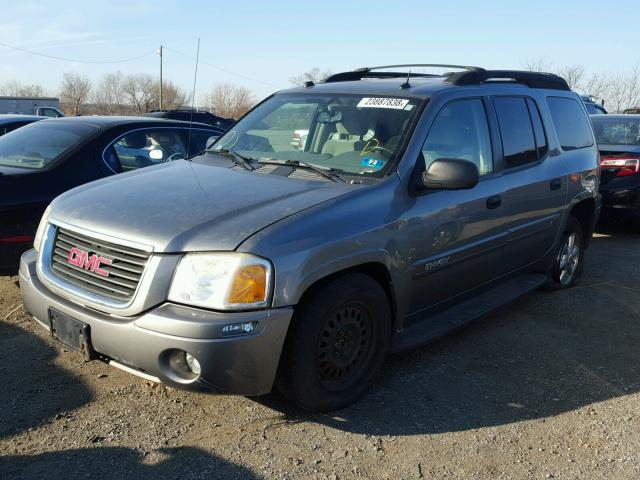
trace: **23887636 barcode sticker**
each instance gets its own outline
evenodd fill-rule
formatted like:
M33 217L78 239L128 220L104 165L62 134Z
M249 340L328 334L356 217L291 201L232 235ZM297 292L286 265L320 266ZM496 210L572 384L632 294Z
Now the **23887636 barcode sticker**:
M379 108L400 109L404 109L410 101L407 99L392 98L372 97L366 97L361 99L357 105L358 108Z

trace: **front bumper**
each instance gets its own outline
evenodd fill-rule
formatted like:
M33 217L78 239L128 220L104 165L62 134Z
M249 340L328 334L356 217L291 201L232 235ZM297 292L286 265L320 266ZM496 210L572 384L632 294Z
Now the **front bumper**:
M252 396L271 392L284 340L293 312L291 307L248 312L215 312L168 303L163 304L134 317L119 317L95 311L72 302L50 291L39 280L36 274L36 251L30 250L21 257L19 277L24 306L42 326L48 329L49 308L54 309L89 325L92 347L100 356L133 373L173 387L200 390L207 390ZM177 350L187 352L197 358L201 366L201 375L195 379L186 379L177 374L168 355ZM257 322L256 330L249 334L222 338L222 327L229 323Z

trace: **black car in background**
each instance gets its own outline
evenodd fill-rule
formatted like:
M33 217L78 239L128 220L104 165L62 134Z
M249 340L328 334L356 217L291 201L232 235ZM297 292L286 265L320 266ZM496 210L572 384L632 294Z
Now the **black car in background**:
M140 117L95 117L68 117L38 121L0 137L0 274L11 274L16 272L20 254L30 248L39 220L47 205L58 195L76 186L111 175L182 158L188 158L202 152L209 139L218 135L219 130L209 125Z
M581 96L582 99L587 111L590 115L595 114L606 114L608 113L603 106L604 102L603 100L602 103L598 103L595 97L586 95L588 96Z
M236 122L232 119L229 119L217 116L211 113L205 111L187 110L177 110L159 110L148 112L143 115L147 117L171 119L191 122L190 121L207 124L220 130L220 134L224 133L229 128Z
M603 219L629 219L640 227L640 115L626 114L614 115L607 115L590 115L591 120L600 152L601 172L601 178L600 191L602 195L603 209Z
M34 122L42 120L48 117L31 115L13 114L0 114L0 137L16 129Z

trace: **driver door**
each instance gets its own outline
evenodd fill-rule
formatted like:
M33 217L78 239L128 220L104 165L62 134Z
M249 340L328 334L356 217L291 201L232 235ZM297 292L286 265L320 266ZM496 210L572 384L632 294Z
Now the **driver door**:
M501 203L503 184L495 171L492 138L486 113L485 102L482 98L466 98L449 102L440 110L429 131L422 148L422 155L426 170L436 158L456 158L471 161L477 165L480 175L480 181L474 189L450 191L424 191L418 196L408 212L408 222L410 233L412 292L408 325L424 317L433 308L446 301L470 291L495 279L498 271L496 265L500 261L501 247L505 241L504 218L504 208Z

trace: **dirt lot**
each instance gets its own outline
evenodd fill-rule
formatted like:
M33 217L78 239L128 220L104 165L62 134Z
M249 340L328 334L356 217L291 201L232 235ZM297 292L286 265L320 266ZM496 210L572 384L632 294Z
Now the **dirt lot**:
M332 415L310 415L290 407L275 395L259 399L201 395L154 386L99 362L86 363L51 340L21 309L16 277L0 277L0 478L221 478L330 478L432 479L437 478L491 479L502 478L640 478L640 236L611 230L594 238L582 285L564 293L535 292L462 331L426 347L389 358L383 373L362 401Z

